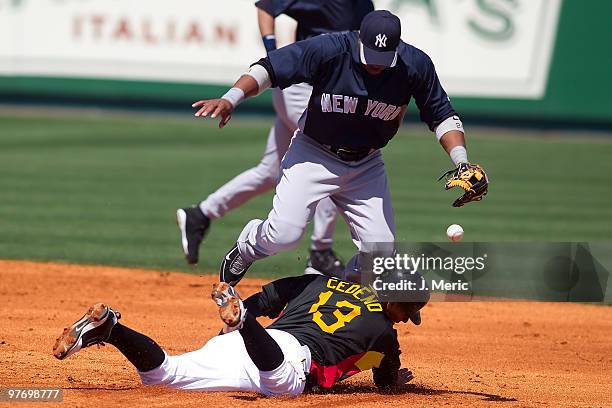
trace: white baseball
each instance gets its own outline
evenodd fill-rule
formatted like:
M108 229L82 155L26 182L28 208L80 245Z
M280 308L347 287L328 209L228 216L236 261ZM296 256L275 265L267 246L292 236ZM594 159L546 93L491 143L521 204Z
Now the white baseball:
M463 238L464 232L463 228L459 225L457 224L453 224L448 227L446 232L447 236L450 240L455 242L459 241Z

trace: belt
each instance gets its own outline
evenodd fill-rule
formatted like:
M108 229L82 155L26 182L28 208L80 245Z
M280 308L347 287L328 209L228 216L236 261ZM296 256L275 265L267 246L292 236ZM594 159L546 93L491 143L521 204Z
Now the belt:
M339 147L322 144L322 146L338 157L340 160L350 162L360 161L376 149L366 148L357 148Z

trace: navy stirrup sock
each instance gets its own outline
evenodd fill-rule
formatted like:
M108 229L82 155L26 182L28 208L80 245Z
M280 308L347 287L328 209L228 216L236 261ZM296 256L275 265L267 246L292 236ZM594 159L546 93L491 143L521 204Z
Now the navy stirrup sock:
M158 344L154 340L123 325L117 323L112 330L107 342L115 347L135 366L138 371L144 372L149 371L160 366L165 361L165 354Z

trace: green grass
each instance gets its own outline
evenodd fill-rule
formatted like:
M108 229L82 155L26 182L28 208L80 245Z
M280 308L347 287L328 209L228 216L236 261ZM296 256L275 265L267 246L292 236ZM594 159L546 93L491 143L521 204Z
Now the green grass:
M194 271L186 266L180 252L174 214L176 208L196 203L230 178L259 161L271 120L234 119L230 126L220 132L213 123L186 118L135 114L88 116L64 113L57 117L36 115L12 115L0 114L0 258L51 260L81 263L135 266ZM506 131L504 136L485 130L469 132L469 156L488 170L491 180L490 194L484 201L455 210L450 205L457 193L444 191L437 177L450 167L450 162L431 134L423 129L400 132L384 151L396 215L398 241L444 241L446 225L462 223L469 241L612 241L612 160L612 139L581 138L579 134L565 138L524 136L520 130ZM269 194L257 198L214 223L202 248L201 263L195 271L216 270L220 259L249 219L265 217L272 205ZM257 262L252 272L279 275L297 274L304 263L309 239L307 235L299 249ZM344 223L339 221L336 250L348 259L355 250Z

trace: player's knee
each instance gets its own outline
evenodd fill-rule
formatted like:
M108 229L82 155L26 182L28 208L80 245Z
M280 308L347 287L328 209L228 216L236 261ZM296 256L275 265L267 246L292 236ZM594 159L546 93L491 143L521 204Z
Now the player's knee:
M280 252L292 249L298 245L305 232L306 226L299 226L283 221L277 221L279 220L269 223L269 229L267 235L270 242L276 246Z
M393 232L391 231L387 231L385 232L380 234L375 242L388 243L394 242L395 240L395 236Z
M260 372L260 382L261 392L268 396L275 396L294 397L299 395L304 391L305 385L305 374L298 365L284 361L280 367L272 371L264 372Z
M173 372L177 370L175 359L170 356L166 356L164 362L159 366L151 370L143 372L138 371L141 381L143 385L171 385L173 377Z
M391 243L395 241L395 236L393 232L389 229L384 231L370 232L366 235L362 233L358 242L366 242L387 243Z

